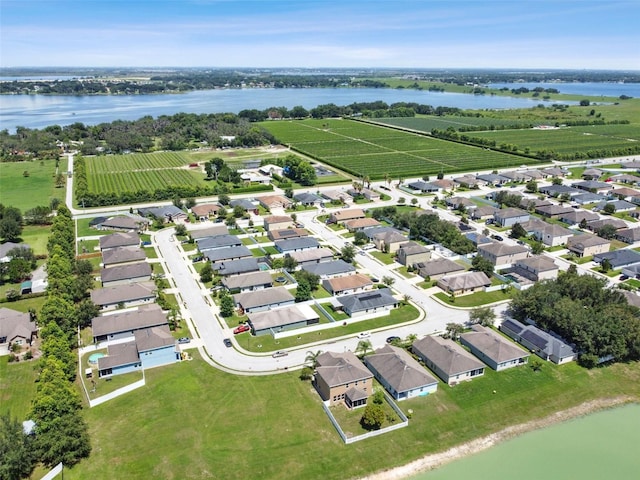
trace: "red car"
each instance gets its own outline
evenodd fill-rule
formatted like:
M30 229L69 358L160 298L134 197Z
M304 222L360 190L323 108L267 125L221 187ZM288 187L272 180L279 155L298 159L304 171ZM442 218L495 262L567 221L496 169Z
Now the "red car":
M233 333L236 334L242 333L250 330L250 329L249 325L245 324L241 324L243 325L240 325L233 330Z

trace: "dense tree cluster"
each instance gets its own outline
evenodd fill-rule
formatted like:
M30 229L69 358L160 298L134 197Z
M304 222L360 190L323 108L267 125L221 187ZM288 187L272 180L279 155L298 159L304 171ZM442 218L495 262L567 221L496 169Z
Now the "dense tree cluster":
M409 230L411 238L422 238L441 245L459 254L466 254L474 252L475 248L472 242L462 235L455 224L440 219L439 215L433 214L416 214L416 212L398 211L395 206L390 206L372 210L372 217L378 220L384 219L390 221L397 228Z
M615 361L640 360L640 318L638 309L629 305L620 291L606 288L606 281L590 275L578 275L574 269L560 275L557 279L539 282L529 289L516 292L510 308L514 317L522 321L529 319L534 321L540 328L553 331L577 347L582 365L595 366L601 358Z

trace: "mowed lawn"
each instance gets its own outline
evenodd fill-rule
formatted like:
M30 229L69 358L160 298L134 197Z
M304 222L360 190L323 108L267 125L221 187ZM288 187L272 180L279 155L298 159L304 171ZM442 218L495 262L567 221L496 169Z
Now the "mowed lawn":
M451 388L441 383L436 394L399 403L403 411L414 410L409 427L348 446L344 445L321 409L319 398L309 383L300 381L295 372L271 376L233 376L219 371L203 362L195 352L193 361L146 371L146 387L84 412L90 427L93 448L92 457L64 473L67 479L148 479L214 478L229 479L339 479L359 477L375 471L407 463L427 453L439 451L517 423L546 416L595 398L629 395L640 401L640 363L622 364L588 371L574 364L559 366L545 363L539 373L526 366L498 373L489 370L482 378Z
M58 198L64 201L65 188L55 188L55 163L52 159L47 161L17 162L0 162L0 202L6 206L13 206L18 208L23 212L37 206L48 206L52 198ZM59 172L67 172L67 157L60 158ZM30 175L24 176L25 170Z

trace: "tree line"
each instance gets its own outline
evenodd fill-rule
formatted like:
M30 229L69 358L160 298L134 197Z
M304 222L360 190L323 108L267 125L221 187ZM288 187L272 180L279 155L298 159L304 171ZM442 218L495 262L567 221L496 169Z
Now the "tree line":
M510 308L512 315L521 322L534 321L538 327L555 332L575 347L579 355L579 360L582 365L592 367L603 361L619 361L640 360L640 310L630 305L620 290L608 288L606 280L589 275L578 275L575 265L566 272L559 275L557 279L538 282L529 289L515 292Z

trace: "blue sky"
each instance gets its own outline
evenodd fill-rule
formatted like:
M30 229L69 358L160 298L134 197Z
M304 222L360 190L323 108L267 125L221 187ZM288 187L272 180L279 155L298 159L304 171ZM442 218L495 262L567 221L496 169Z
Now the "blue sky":
M494 0L463 1L397 0L299 0L295 1L243 0L0 0L0 66L84 66L273 67L321 68L325 67L489 68L640 69L640 1Z

